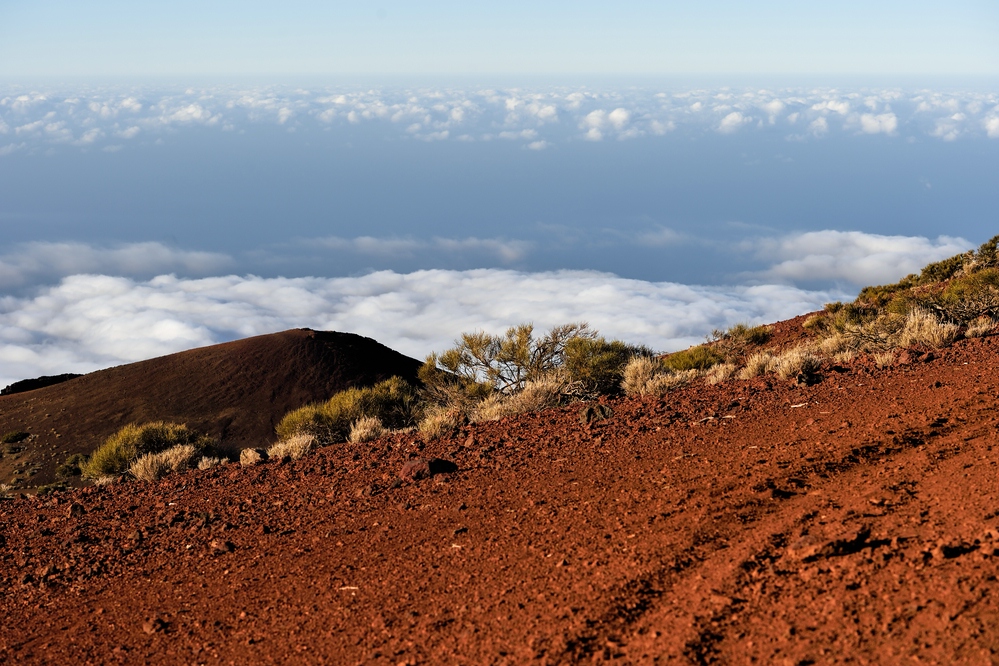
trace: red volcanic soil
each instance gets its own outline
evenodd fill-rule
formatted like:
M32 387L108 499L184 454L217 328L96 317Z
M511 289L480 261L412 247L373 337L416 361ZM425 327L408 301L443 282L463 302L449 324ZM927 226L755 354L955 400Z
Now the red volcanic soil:
M999 337L965 341L931 355L907 354L907 364L879 370L868 360L824 369L821 383L808 387L766 378L687 387L662 398L608 400L610 418L582 423L581 405L466 427L456 436L423 444L415 434L396 435L371 443L328 447L297 462L273 461L250 468L228 467L176 475L154 484L133 482L0 503L0 662L14 664L90 663L219 664L504 664L581 662L767 664L878 663L986 664L999 662L999 496L998 451ZM450 460L458 469L402 482L402 467L416 458ZM418 462L407 466L407 477L436 470Z
M0 482L9 482L15 469L37 471L24 482L35 487L55 481L55 468L73 453L90 453L107 437L126 424L162 420L182 423L222 440L224 445L234 448L267 444L275 439L274 427L286 413L312 401L323 400L348 387L370 385L396 374L414 383L420 363L370 339L352 334L298 329L210 346L99 371L52 386L0 398L0 434L26 430L34 436L18 446L24 449L17 454L0 457Z

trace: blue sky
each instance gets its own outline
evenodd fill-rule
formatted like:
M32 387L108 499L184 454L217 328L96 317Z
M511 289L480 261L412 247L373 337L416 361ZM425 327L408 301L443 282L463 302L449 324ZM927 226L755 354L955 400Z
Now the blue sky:
M0 2L0 384L31 376L85 371L235 338L303 326L363 333L417 358L448 345L462 331L586 320L607 335L669 351L695 344L714 328L787 319L975 246L999 233L999 2L504 2L61 2Z
M177 0L173 2L10 0L0 3L0 77L157 75L398 74L412 75L559 74L828 74L999 75L999 4L991 0L801 2L788 0L675 2L509 1L503 3L458 1L314 1L264 2L253 0L200 2Z

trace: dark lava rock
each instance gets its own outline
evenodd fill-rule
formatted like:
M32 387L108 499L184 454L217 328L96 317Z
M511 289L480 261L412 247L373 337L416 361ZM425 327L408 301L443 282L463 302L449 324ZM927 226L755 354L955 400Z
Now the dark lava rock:
M399 478L405 481L415 481L427 478L437 474L450 473L457 471L458 468L456 464L450 461L436 458L428 460L421 458L417 458L404 464L399 473Z

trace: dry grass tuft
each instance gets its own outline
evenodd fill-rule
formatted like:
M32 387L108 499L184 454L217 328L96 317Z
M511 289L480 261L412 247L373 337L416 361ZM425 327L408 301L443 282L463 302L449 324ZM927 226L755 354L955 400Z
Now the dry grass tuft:
M782 379L788 379L803 374L811 374L817 372L821 366L821 358L804 347L795 347L782 353L773 360L773 371Z
M957 339L959 332L959 325L941 322L933 313L922 309L916 308L909 312L898 338L898 346L904 347L921 346L927 346L935 348L946 347Z
M508 395L494 394L477 405L470 415L470 420L474 422L493 420L516 414L541 410L557 406L562 403L564 393L569 383L559 374L554 372L546 374L535 380L526 382L521 391Z
M893 365L895 361L895 354L891 351L887 351L883 352L878 352L873 354L873 359L878 368L885 368Z
M128 470L131 475L137 479L147 481L155 481L171 473L190 469L197 454L197 449L194 445L186 444L176 446L157 453L152 453L142 456L132 463Z
M222 465L228 462L227 460L216 457L202 457L197 464L197 468L202 471L213 468L213 467Z
M990 316L980 316L969 323L968 327L965 333L965 337L969 338L982 337L991 333L996 328L996 322Z
M661 360L643 356L638 356L631 359L625 368L622 388L626 395L660 395L685 385L703 374L698 369L690 369L675 371L667 368Z
M316 444L316 440L312 435L300 433L279 441L267 449L267 457L281 459L287 457L293 460L297 460L306 455Z
M464 412L461 408L453 406L435 406L428 407L423 418L418 425L418 429L425 439L433 439L453 433L466 419Z
M833 357L834 362L840 364L848 364L856 360L857 352L851 349L849 349L836 353Z
M739 379L748 379L765 374L773 370L775 366L775 357L769 351L760 351L750 356L747 360L745 365L738 375Z
M733 363L723 363L713 367L706 372L707 382L712 385L720 383L729 379L734 376L737 370L737 366Z
M353 423L347 440L352 443L358 443L371 441L380 438L390 431L383 426L381 420L377 417L362 417Z

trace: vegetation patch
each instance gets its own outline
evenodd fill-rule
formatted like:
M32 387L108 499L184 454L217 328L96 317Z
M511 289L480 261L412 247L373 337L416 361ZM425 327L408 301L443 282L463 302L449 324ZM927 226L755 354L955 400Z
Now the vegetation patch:
M215 441L183 425L164 422L153 422L140 425L130 424L125 426L111 436L91 454L89 458L81 467L82 474L85 478L94 479L106 476L115 476L124 472L139 458L148 454L157 453L181 445L190 445L198 452L207 450L215 445Z
M68 457L65 462L57 467L55 471L57 477L62 478L68 478L82 475L82 466L86 464L88 457L86 454L77 453Z
M347 441L354 421L366 417L376 417L387 427L395 429L415 425L420 411L419 396L416 389L399 377L393 377L368 388L353 388L337 393L326 402L310 404L289 413L279 423L276 430L281 441L299 435L313 437L320 446Z
M18 444L30 437L30 433L23 431L12 431L0 436L0 444Z

